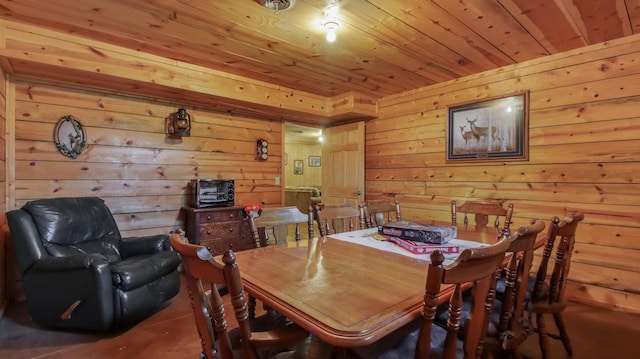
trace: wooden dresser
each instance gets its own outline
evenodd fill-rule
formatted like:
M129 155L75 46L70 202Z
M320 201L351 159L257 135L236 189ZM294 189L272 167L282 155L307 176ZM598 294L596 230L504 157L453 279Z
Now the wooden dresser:
M186 233L188 240L192 243L201 245L207 247L214 256L222 254L227 249L231 249L235 251L239 251L254 248L252 237L248 221L245 217L243 207L235 206L233 207L215 207L201 208L183 207L182 210L185 214L186 228Z

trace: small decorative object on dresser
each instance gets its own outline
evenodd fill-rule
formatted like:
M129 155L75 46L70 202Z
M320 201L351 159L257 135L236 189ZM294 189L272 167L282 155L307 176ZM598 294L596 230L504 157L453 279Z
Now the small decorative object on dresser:
M244 207L238 206L231 207L215 207L203 208L183 207L182 210L185 215L186 227L186 235L190 243L202 245L208 249L214 256L222 254L226 249L231 249L235 252L248 249L254 248L249 224L244 213Z
M244 210L247 216L253 218L258 218L260 215L262 211L262 207L263 207L261 203L257 203L255 204L251 204L244 207Z

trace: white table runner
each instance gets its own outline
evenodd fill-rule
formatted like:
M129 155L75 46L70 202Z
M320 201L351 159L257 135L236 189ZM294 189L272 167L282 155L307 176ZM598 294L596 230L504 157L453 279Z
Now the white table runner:
M430 254L415 254L389 241L381 240L374 238L378 233L377 228L368 228L370 229L365 229L328 235L329 238L345 241L356 244L366 246L415 258L422 260L429 261L430 259ZM464 249L485 246L486 244L459 239L454 239L446 244L458 246L461 253ZM452 254L445 254L445 260L444 264L452 263L460 253L454 253Z

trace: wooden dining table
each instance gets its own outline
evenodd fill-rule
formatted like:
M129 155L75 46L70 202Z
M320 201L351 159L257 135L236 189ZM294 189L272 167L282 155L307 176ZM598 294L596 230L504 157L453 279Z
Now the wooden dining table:
M371 241L371 229L340 234L344 240L329 236L279 245L253 249L235 253L246 292L264 303L268 307L279 312L307 330L322 341L343 348L361 346L372 343L417 318L422 310L429 255L412 256L363 245L358 242ZM496 229L488 227L458 227L457 238L480 243L494 243L497 239ZM447 300L451 287L447 285L441 296L443 302Z

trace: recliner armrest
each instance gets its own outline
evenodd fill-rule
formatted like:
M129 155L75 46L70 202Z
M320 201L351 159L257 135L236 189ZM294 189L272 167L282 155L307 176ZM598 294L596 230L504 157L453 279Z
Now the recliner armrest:
M120 242L120 253L123 258L139 255L145 255L162 252L169 250L173 250L169 242L169 236L165 234L158 234L158 235L135 237L123 238Z
M108 265L108 261L105 256L97 254L87 254L83 255L77 255L62 257L49 257L36 261L31 268L31 270L42 271L66 271L76 269L84 269L99 265Z

